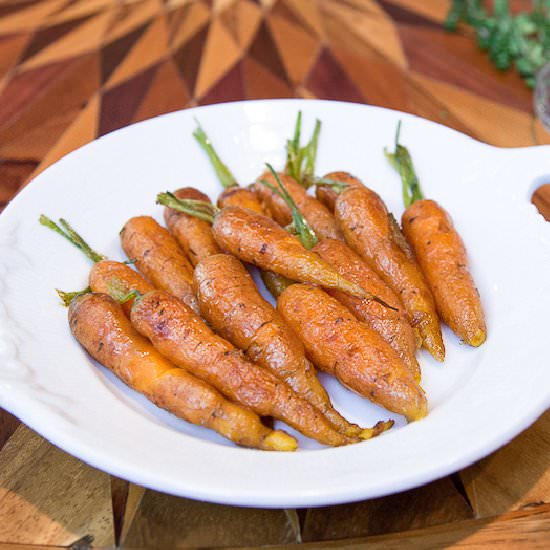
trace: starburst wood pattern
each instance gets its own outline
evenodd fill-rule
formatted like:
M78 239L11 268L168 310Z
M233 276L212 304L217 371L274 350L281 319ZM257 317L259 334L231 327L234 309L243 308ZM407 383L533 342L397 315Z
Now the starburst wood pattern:
M313 97L362 102L411 112L454 128L483 141L502 146L525 146L550 142L550 137L533 116L531 93L513 72L499 73L478 50L467 30L449 36L440 27L450 3L444 0L100 0L0 0L0 210L29 179L72 150L112 130L176 109L231 100L282 97ZM296 545L342 547L341 540L367 536L356 543L386 548L407 543L412 547L498 545L507 538L515 548L547 543L550 526L549 413L507 446L461 473L405 493L358 503L313 510L245 510L175 498L139 488L95 470L60 451L0 410L0 550L10 544L90 547L92 537L96 546L161 547ZM550 185L536 195L534 202L550 218ZM529 2L516 1L515 8L528 6Z

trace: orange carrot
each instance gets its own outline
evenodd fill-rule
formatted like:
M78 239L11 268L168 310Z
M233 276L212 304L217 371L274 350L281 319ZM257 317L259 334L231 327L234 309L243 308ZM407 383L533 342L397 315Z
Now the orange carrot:
M353 249L377 272L399 297L405 306L411 325L419 331L423 344L437 360L443 361L445 351L438 318L432 294L420 269L409 249L402 234L379 195L367 188L351 186L340 193L335 206L335 214L343 231L347 243Z
M232 256L224 254L218 254L202 260L196 267L194 275L195 287L202 315L219 334L244 351L248 359L271 370L287 383L296 393L319 409L338 430L347 435L356 436L367 439L377 434L377 430L368 429L364 430L358 426L347 421L334 409L326 392L317 378L313 367L306 358L302 343L278 313L260 294L252 278L239 260Z
M191 307L194 311L198 312L198 305L192 287L192 266L174 238L166 229L162 227L150 216L140 216L129 219L124 226L120 234L122 247L130 259L134 259L137 267L153 284L157 288L165 290L180 298Z
M254 413L229 401L206 383L166 360L147 340L137 333L123 313L119 305L107 295L94 293L74 298L69 307L69 322L72 333L92 357L109 369L131 388L143 394L152 402L189 422L212 429L239 445L267 450L294 451L298 444L294 438L282 431L274 431L262 425L258 416Z
M317 287L301 284L295 284L289 286L279 298L277 308L283 317L304 343L308 356L316 366L336 376L345 386L392 411L404 415L410 420L418 420L427 414L427 407L425 395L393 349L384 341L380 335L353 317L346 307Z
M221 252L213 237L210 224L205 221L170 208L165 208L164 217L167 227L194 266L203 258ZM208 196L196 189L188 187L177 190L174 194L177 198L188 199L210 202Z
M164 356L176 365L189 371L212 385L232 400L262 415L275 417L286 422L306 435L328 445L342 445L359 441L336 431L325 417L312 405L300 397L284 382L268 370L245 359L242 352L217 335L184 303L172 295L162 291L153 291L142 296L136 300L131 312L131 322L143 336L147 337Z
M205 202L179 199L168 193L160 193L156 202L212 222L214 237L221 249L234 255L243 261L251 263L266 271L272 271L290 279L319 285L329 288L334 288L363 299L378 299L357 285L342 278L335 269L314 253L303 247L298 240L283 229L271 219L240 207L228 207L220 210Z
M438 311L444 322L465 342L476 347L485 342L487 331L485 318L479 294L468 268L468 262L464 243L455 229L450 215L434 200L425 200L408 149L398 143L400 126L398 126L394 153L385 153L402 178L403 196L406 209L402 217L403 232L411 246L432 291Z
M319 239L329 238L336 239L343 239L341 232L334 217L326 207L314 197L308 194L304 188L291 177L279 172L278 177L288 193L292 198L299 210ZM268 207L273 218L283 227L289 225L293 220L291 208L287 204L284 199L275 192L273 188L277 182L274 174L265 171L256 181L254 188L259 197ZM264 182L272 185L267 186Z

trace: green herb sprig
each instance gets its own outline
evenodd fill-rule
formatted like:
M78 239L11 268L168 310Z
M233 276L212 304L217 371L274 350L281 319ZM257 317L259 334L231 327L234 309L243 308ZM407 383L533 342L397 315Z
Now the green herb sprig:
M550 61L550 0L533 0L532 12L525 12L513 15L510 11L509 0L494 0L492 11L488 10L482 0L453 0L445 22L445 28L450 31L456 31L460 22L465 22L474 29L479 47L487 51L490 59L499 70L507 70L513 65L529 87L535 87L536 72Z

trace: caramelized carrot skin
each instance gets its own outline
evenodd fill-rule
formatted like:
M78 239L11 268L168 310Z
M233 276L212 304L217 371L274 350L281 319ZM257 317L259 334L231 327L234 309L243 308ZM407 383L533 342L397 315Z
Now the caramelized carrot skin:
M261 424L259 417L252 412L230 402L210 386L182 369L176 367L157 352L151 344L136 332L118 304L106 294L89 294L77 298L71 302L69 309L69 322L72 333L93 358L114 372L125 384L142 393L155 404L192 423L211 428L240 445L259 448L271 448L269 435L273 432Z
M131 314L132 323L142 335L148 338L165 357L178 366L186 369L213 386L229 398L263 416L272 416L284 421L305 434L327 445L342 445L357 441L336 431L324 416L312 405L300 397L284 382L268 370L245 359L242 352L217 335L184 303L166 292L154 291L145 295L135 302Z
M340 194L336 203L335 214L342 228L347 243L377 272L399 297L405 306L412 326L420 332L423 344L437 360L443 361L445 352L441 331L433 297L426 281L419 267L407 246L404 238L392 220L381 198L373 191L364 187L350 187Z
M383 340L381 336L353 317L346 307L317 287L300 284L288 286L278 300L278 310L303 341L307 352L314 364L325 371L335 375L345 386L392 411L405 416L410 420L418 420L427 414L427 405L425 395L393 349Z
M333 407L325 390L317 378L314 368L305 356L305 351L302 343L270 303L263 299L250 275L241 262L231 255L220 254L205 259L196 266L194 276L195 288L202 315L220 335L244 351L249 360L272 371L288 384L296 393L318 408L338 430L349 435L357 435L362 431L359 426L348 423Z
M113 288L118 290L124 294L129 294L132 290L136 290L142 294L154 290L154 286L140 274L124 263L110 260L103 260L94 264L89 275L89 285L93 293L101 293L111 295ZM126 315L129 316L131 308L135 299L133 297L121 305Z
M165 222L170 232L174 237L194 267L202 258L221 252L212 235L211 225L206 221L166 207L164 210L164 216ZM174 195L181 199L188 199L199 200L210 202L209 197L195 188L188 187L177 190Z
M324 184L320 184L316 186L315 194L316 192L316 197L330 212L334 212L336 201L338 197L338 192L329 185ZM329 179L347 184L348 186L363 187L362 183L359 179L347 172L343 171L337 171L326 174L323 178Z
M341 241L326 239L317 244L313 250L318 253L321 257L336 268L342 276L358 284L366 290L379 297L398 311L391 310L374 301L362 300L353 297L339 291L329 290L328 293L349 309L357 319L364 322L372 329L379 333L382 337L398 354L418 382L421 378L420 368L415 356L416 348L415 334L407 319L403 305L397 296L386 284L378 274L369 267L360 257Z
M402 215L402 224L404 233L413 250L431 289L441 318L463 341L473 346L479 346L486 340L487 328L479 294L468 268L467 254L462 240L454 228L452 220L446 211L433 200L417 200Z
M331 288L343 288L346 283L334 268L328 264L316 254L304 248L296 238L288 233L273 220L239 207L227 207L220 211L215 218L212 229L215 238L218 244L223 250L232 254L241 260L255 265L265 271L272 271L293 280L317 284ZM355 286L350 291L364 295L363 290Z
M159 225L151 216L140 216L128 219L121 232L121 244L128 257L136 260L136 266L155 287L173 294L181 299L195 311L198 312L198 304L192 288L192 266L174 238L167 230Z
M224 208L230 206L238 206L249 209L258 214L269 216L268 210L264 206L257 195L252 189L234 186L224 190L218 198L217 205L220 208Z
M334 217L328 209L314 197L308 194L304 188L291 177L282 173L278 173L280 180L296 204L300 212L314 231L319 239L329 238L338 239L344 239ZM292 222L292 215L289 207L283 199L261 182L265 180L278 189L277 181L271 172L266 172L257 179L254 187L259 197L268 207L273 218L282 226L286 226Z

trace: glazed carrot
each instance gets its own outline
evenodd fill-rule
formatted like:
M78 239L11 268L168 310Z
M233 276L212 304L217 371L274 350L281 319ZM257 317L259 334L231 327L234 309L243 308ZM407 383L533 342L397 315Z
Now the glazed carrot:
M102 293L110 295L114 298L128 297L121 306L128 317L135 299L130 295L132 291L136 291L142 294L152 291L155 287L140 274L124 263L110 260L103 260L93 265L89 275L89 285L92 292L97 293Z
M425 395L394 350L384 341L380 335L355 318L346 307L317 287L301 284L296 284L288 287L279 298L277 308L283 317L299 336L305 346L308 356L316 366L336 376L345 386L393 412L404 415L409 421L418 420L427 414L427 405Z
M120 234L122 247L129 258L134 259L137 267L153 284L157 288L165 290L180 298L194 310L198 313L198 304L192 288L192 276L193 268L174 238L166 229L162 227L150 216L140 216L132 218L126 222Z
M258 214L266 216L270 216L268 209L264 207L257 194L251 189L243 187L232 187L225 190L218 196L217 205L220 208L224 208L228 206L237 206L248 209Z
M416 381L420 381L420 368L415 356L416 348L415 334L407 319L406 313L403 305L397 296L376 273L360 257L341 241L326 239L319 242L313 249L322 258L335 267L342 275L378 296L396 309L391 309L384 307L377 302L360 300L338 291L331 290L327 292L348 308L358 320L365 322L369 327L379 333L382 337L396 352L413 375Z
M404 239L393 217L389 214L383 201L375 192L362 186L350 186L340 193L336 202L335 214L343 231L347 244L364 259L368 265L378 273L403 302L413 328L418 330L424 346L438 361L443 361L445 351L438 318L432 294L420 269L409 249L405 245Z
M157 350L177 366L184 368L212 385L230 399L243 406L248 407L260 415L269 416L282 420L308 436L328 445L342 445L358 441L336 431L325 417L312 405L300 397L284 382L268 370L245 359L242 352L217 335L185 304L174 296L162 291L154 291L141 296L134 304L131 314L131 322L143 336L149 338Z
M336 239L343 239L341 232L334 217L328 209L314 197L308 194L305 188L295 181L292 177L279 173L278 176L285 188L296 204L301 213L316 234L319 239L329 238ZM256 180L254 188L260 198L268 207L273 218L284 227L292 222L292 211L286 203L272 188L276 183L275 175L267 171ZM271 186L265 185L266 180Z
M345 171L335 171L327 174L317 180L316 181L316 187L315 191L316 197L330 212L334 212L336 202L339 192L349 186L363 186L362 182L357 178ZM342 184L339 187L338 183Z
M202 260L196 267L194 275L195 287L202 315L213 328L223 337L244 351L249 360L272 371L288 384L297 394L319 409L338 430L347 435L360 437L366 440L376 433L370 429L365 430L347 421L334 409L324 388L318 380L313 367L306 358L302 343L270 303L262 298L252 278L241 262L231 255L219 254Z
M183 369L176 367L162 356L148 341L136 332L118 304L107 295L93 293L73 299L69 307L69 322L72 333L93 358L112 371L129 387L143 394L152 402L191 423L212 429L239 445L267 450L292 451L297 448L297 441L285 432L272 430L264 426L256 414L227 400L216 390Z
M405 147L399 144L399 126L398 126L394 154L385 153L402 178L403 188L403 197L406 209L402 216L403 231L427 280L434 297L438 312L445 323L465 342L476 347L485 342L487 333L485 318L479 294L469 270L466 250L463 242L455 229L450 215L436 202L424 198L409 152Z
M296 238L287 232L271 219L240 207L228 207L221 210L206 202L179 199L168 193L162 193L157 196L158 203L212 222L212 228L215 239L221 249L232 254L243 261L251 263L266 271L272 271L293 280L317 284L329 288L335 288L360 298L376 299L359 286L342 278L335 269L314 253L304 248Z
M205 221L170 208L165 208L164 213L164 219L169 230L194 266L203 258L221 252L213 237L210 224ZM177 190L174 194L177 198L188 199L210 202L208 196L196 189L188 187Z

